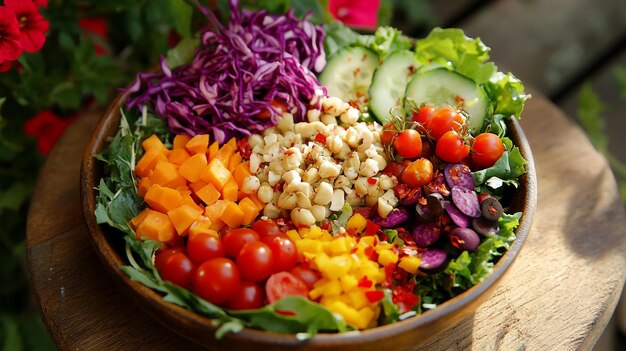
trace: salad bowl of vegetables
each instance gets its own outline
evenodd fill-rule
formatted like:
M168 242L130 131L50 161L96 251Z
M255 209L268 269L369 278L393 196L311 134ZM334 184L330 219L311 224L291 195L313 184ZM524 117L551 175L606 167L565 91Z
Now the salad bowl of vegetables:
M478 39L467 38L459 29L436 29L424 39L411 40L392 28L379 28L374 35L361 35L337 24L322 27L288 13L284 15L242 11L231 1L231 17L224 25L207 9L202 9L211 24L202 33L191 62L175 63L163 59L158 71L143 73L112 102L94 131L84 155L81 177L84 216L99 256L134 302L165 326L203 346L215 349L361 349L368 346L407 349L460 322L485 300L520 251L531 224L536 202L536 182L531 151L518 121L528 95L514 75L502 73L488 58L488 48Z

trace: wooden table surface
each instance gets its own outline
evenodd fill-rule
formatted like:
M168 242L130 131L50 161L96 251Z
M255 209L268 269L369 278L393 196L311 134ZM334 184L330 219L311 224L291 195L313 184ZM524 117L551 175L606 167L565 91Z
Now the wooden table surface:
M581 131L540 94L536 93L528 103L521 123L526 133L535 158L538 182L538 206L533 225L522 251L496 289L494 295L471 316L452 328L432 338L419 350L559 350L590 349L595 343L615 308L626 278L626 217L612 174L603 157L596 152ZM79 190L79 172L81 157L88 138L99 117L99 111L88 111L65 134L53 151L41 172L28 218L27 233L28 259L33 287L41 307L44 319L61 350L194 350L199 348L158 323L133 304L105 271L95 252L81 214Z

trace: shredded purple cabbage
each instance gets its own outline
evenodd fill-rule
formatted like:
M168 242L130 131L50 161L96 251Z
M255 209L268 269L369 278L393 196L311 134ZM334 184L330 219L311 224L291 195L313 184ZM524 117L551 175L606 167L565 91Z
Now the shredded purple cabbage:
M310 107L319 105L319 97L326 95L326 88L321 85L312 71L320 72L326 64L323 46L324 32L321 26L316 26L305 18L301 20L294 15L292 10L283 15L271 15L264 11L254 12L238 9L238 0L230 0L231 16L229 23L224 27L210 10L200 7L209 20L212 27L201 32L201 46L197 49L192 62L172 70L161 57L161 73L140 73L127 91L133 93L127 103L127 108L139 108L147 104L157 115L166 120L170 130L175 133L195 134L212 133L215 140L222 143L234 136L239 137L261 132L265 129L275 124L280 112L271 105L272 99L284 102L296 121L306 121L306 112ZM264 111L270 111L270 118L260 118L256 115Z

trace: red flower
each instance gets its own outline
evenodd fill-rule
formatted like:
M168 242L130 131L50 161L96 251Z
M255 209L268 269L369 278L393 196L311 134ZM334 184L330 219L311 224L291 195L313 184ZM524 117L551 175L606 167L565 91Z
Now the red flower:
M75 120L77 116L73 115L67 118L61 118L49 110L45 110L40 112L25 122L24 127L24 134L35 137L37 140L37 147L41 154L46 155L50 152L56 142L60 137L68 126Z
M328 6L331 14L338 20L349 26L371 29L375 29L377 26L378 11L380 6L380 0L361 1L357 0L329 0Z
M0 61L0 73L2 73L6 72L10 70L12 66L12 61L8 61L4 60L6 61Z
M46 40L45 35L49 28L49 22L45 20L31 0L5 0L5 6L14 12L19 24L20 36L20 44L23 50L27 52L32 53L39 51L43 46Z
M84 31L91 34L99 37L106 41L108 38L108 27L107 23L104 18L100 17L95 17L93 18L81 18L79 21L79 27ZM95 50L95 54L98 56L102 55L108 52L108 49L101 44L96 41L94 44Z
M19 25L15 15L12 10L4 6L0 6L0 61L13 61L20 57L22 53L22 49L20 46L20 36Z
M48 0L32 0L33 4L39 7L42 7L47 8L48 6Z

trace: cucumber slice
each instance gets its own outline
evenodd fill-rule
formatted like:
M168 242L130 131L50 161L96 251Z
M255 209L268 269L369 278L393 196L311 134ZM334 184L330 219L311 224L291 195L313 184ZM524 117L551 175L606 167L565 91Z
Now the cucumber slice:
M341 99L359 107L362 111L367 108L368 96L368 92L374 72L379 65L379 57L375 52L365 48L359 47L348 47L337 52L329 60L323 72L319 77L320 83L328 88L328 95L340 97Z
M406 98L411 98L418 104L427 103L439 106L449 105L456 106L459 100L463 101L463 110L469 115L469 130L473 134L480 130L488 113L489 105L489 100L483 87L478 85L472 80L458 73L442 68L438 68L421 73L418 73L409 83L405 91Z
M369 105L376 118L382 125L386 125L390 117L390 110L394 107L402 105L407 84L415 73L417 67L420 65L413 52L406 50L402 50L393 53L377 68L373 76L371 85L369 91L370 101Z

